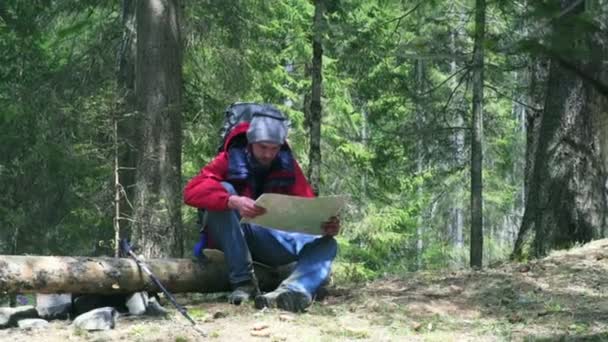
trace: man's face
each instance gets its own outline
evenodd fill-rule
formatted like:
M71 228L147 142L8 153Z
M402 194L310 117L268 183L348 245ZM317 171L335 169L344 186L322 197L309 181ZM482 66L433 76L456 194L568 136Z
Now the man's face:
M280 150L280 145L272 143L260 142L251 144L253 154L255 158L262 166L266 167L270 167L273 161L277 155Z

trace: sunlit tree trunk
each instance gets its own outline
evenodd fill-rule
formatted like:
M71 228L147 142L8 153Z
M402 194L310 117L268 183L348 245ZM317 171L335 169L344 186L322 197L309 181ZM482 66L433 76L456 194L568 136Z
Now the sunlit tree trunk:
M486 7L485 0L476 0L475 27L475 37L473 57L473 103L471 127L472 127L471 152L471 230L470 263L471 267L476 268L482 268L483 248L483 244L482 171L483 149L482 151L483 133L483 127L484 55L485 23L485 15Z
M151 0L137 2L137 51L136 84L137 108L141 115L134 204L135 208L132 235L136 243L146 257L164 257L174 255L181 255L181 164L181 50L178 0Z

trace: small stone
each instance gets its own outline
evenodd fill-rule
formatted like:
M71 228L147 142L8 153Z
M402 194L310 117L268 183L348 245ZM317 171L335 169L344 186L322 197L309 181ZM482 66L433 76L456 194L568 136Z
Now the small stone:
M160 316L160 317L168 315L168 311L162 306L160 304L156 299L155 297L151 297L153 298L149 298L148 304L146 308L146 315L151 316Z
M105 307L90 311L79 316L74 320L73 325L74 327L85 330L106 330L113 329L116 324L116 320L118 313L114 308L110 307Z
M261 323L257 323L251 328L255 331L259 331L265 329L269 327L267 324Z
M49 324L47 320L41 319L23 319L18 321L18 327L22 329L35 329L48 327Z
M213 319L219 319L224 318L228 316L228 314L224 312L218 311L213 314Z
M6 308L0 308L0 329L5 328L18 326L16 325L19 320L31 318L39 318L38 314L36 310L33 306L20 306L13 308L8 307Z
M285 321L289 322L294 320L294 317L290 315L283 314L279 315L279 317L280 322L281 321Z
M508 316L508 321L513 324L516 323L522 322L523 321L523 317L522 317L516 313L514 313Z
M136 316L145 314L149 302L149 298L146 292L136 292L127 297L126 301L126 305L130 314Z
M269 329L266 329L262 330L257 330L251 331L251 336L260 337L270 337L271 333Z
M411 328L415 331L419 331L422 328L423 324L419 322L412 322L411 324Z
M36 294L36 309L40 317L48 320L57 319L67 319L72 308L72 294Z

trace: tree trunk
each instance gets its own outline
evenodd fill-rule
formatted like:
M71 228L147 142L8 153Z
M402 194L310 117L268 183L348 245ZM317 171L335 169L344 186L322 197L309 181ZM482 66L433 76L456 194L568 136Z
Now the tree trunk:
M416 124L418 131L422 131L424 125L425 117L422 105L420 103L422 100L422 95L424 92L424 64L423 60L419 59L416 62L416 89L417 93L416 104ZM423 212L420 212L417 219L416 232L416 269L420 271L423 267L424 237L425 230L424 223L425 222ZM416 145L416 171L418 175L422 175L424 168L424 155L425 155L423 139L419 139ZM422 183L417 186L417 193L418 201L422 203L422 200L424 191Z
M183 254L181 234L181 109L181 49L178 7L177 0L151 0L137 2L137 56L136 79L137 107L141 115L134 206L134 222L132 230L132 236L146 257L163 257Z
M525 217L525 208L529 200L529 193L538 142L540 134L540 123L544 111L547 89L550 59L544 56L538 56L532 55L528 57L529 61L524 79L527 84L527 106L525 109L525 135L526 142L524 176L523 203L524 215ZM529 225L522 225L523 219L515 241L512 257L521 258L522 249L525 244L529 245L533 238L533 234L534 229ZM540 25L537 21L526 21L524 24L524 36L529 39L530 32L536 32L536 34L544 35L549 34L548 28ZM526 10L525 16L530 16L530 5L527 1L523 3Z
M144 272L140 270L133 259L125 258L58 257L57 257L0 255L0 293L86 293L105 294L126 293L142 291L161 292ZM150 259L145 261L150 270L171 293L186 292L204 292L202 293L229 291L228 273L222 253L214 250L205 250L206 260L202 262L186 259ZM273 290L281 281L287 277L291 269L288 265L277 268L270 268L255 264L255 272L259 279L261 288L265 291Z
M544 110L547 87L549 67L550 62L547 58L541 57L532 57L528 72L529 77L528 100L528 106L525 110L526 124L525 122L526 141L524 179L524 219L525 217L525 208L530 200L530 185L532 181L532 173L534 167L536 152L540 135L540 124ZM524 226L522 217L522 224L517 235L512 256L517 258L521 257L523 245L532 241L534 228L529 224Z
M118 189L120 197L119 202L119 213L115 219L119 224L123 219L132 218L133 213L130 201L134 198L135 171L137 158L136 148L138 144L137 133L139 115L136 115L135 88L136 41L135 0L122 0L122 10L123 36L118 57L118 66L117 82L120 99L119 106L119 115L115 118L117 126L118 168ZM130 236L125 231L120 231L120 237Z
M460 258L462 250L464 247L464 210L463 196L465 189L461 182L457 182L454 187L453 194L451 197L451 207L448 213L449 217L448 222L450 241L453 249L456 252L451 260L452 267L458 267L462 266L464 262ZM454 148L453 152L454 154L453 162L458 169L465 164L465 132L461 129L453 131L452 140ZM465 25L463 24L467 19L465 10L458 8L454 5L454 10L459 13L456 28L453 28L450 33L450 51L454 56L458 54L457 43L457 36L465 35L464 29ZM449 85L455 90L455 104L459 109L465 101L463 94L458 94L456 89L460 84L455 76ZM456 110L453 119L453 127L464 127L465 121L460 110ZM457 73L458 69L457 62L455 59L450 62L450 75Z
M323 48L322 44L323 18L325 10L325 4L323 0L315 0L315 7L313 27L313 53L311 74L312 78L309 125L310 144L309 157L309 173L308 177L315 194L319 194L320 186L321 148L320 149L322 107L321 103L322 81L322 66Z
M586 33L570 42L570 49L590 51L590 57L573 62L564 63L565 56L554 56L551 61L546 101L540 123L539 138L534 159L534 166L529 187L529 196L522 224L521 231L534 231L533 252L535 256L544 256L550 249L570 247L574 242L585 242L603 236L606 223L606 171L602 153L602 136L606 129L598 126L605 114L606 100L594 85L579 77L572 69L572 65L583 72L593 75L606 75L606 67L602 61L606 58L605 38ZM571 16L580 14L585 6L580 5L556 21L554 27L554 39L562 39L571 28L569 24ZM514 252L514 257L521 253L523 243L519 242ZM562 9L572 5L575 1L562 1Z
M484 62L485 16L486 5L484 0L476 0L475 29L475 37L473 57L473 94L471 154L471 231L470 264L472 268L482 268L483 244L482 171L483 152L482 148L483 134L483 118Z

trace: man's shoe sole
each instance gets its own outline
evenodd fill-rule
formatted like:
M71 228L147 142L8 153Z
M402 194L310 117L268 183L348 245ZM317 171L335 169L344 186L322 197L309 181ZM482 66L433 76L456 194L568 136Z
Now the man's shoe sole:
M274 297L272 292L266 295L262 295L255 297L254 301L256 309L262 309L266 307L271 308L277 308L292 312L302 312L310 305L311 301L306 294L293 291L286 291L276 295L276 298L271 298Z

